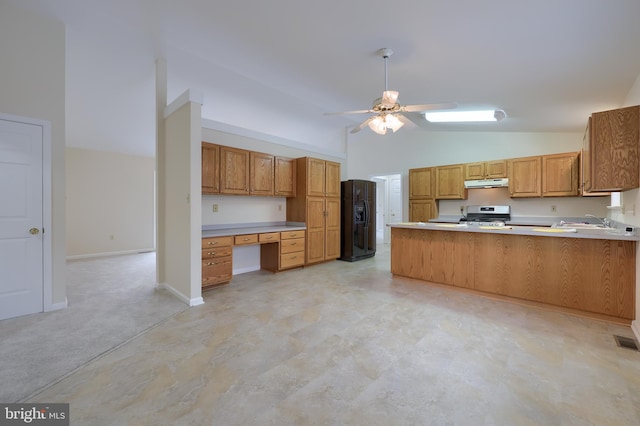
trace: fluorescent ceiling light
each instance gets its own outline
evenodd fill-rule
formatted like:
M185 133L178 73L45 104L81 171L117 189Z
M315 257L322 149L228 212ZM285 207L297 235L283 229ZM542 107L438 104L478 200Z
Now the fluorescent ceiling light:
M483 110L467 111L454 110L448 111L425 112L424 115L426 120L430 122L494 122L502 120L507 115L501 110Z

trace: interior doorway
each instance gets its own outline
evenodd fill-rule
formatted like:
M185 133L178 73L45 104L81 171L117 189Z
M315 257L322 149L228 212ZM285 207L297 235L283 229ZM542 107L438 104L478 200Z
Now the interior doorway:
M386 244L390 244L390 230L387 224L401 222L403 217L402 204L402 183L401 174L391 174L387 175L376 175L369 178L377 183L376 188L377 192L376 197L376 231L377 241Z

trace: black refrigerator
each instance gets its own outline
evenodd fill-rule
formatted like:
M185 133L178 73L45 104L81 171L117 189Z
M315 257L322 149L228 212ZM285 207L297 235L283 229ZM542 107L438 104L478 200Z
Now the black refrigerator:
M376 183L372 181L360 180L349 180L341 182L341 260L350 261L355 261L375 256L376 247L376 216L375 212L376 200Z

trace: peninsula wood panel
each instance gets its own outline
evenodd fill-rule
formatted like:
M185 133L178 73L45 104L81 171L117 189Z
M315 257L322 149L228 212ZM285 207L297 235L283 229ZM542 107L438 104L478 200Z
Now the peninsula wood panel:
M392 228L391 255L391 272L396 275L473 289L479 291L537 302L630 320L634 318L635 288L635 242L629 241L534 236Z

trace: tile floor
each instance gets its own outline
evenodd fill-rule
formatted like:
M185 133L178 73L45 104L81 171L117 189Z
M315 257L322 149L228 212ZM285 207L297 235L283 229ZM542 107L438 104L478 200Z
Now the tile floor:
M353 263L337 261L277 274L254 272L234 277L230 285L205 292L205 304L186 310L93 361L31 398L35 402L70 402L72 425L606 425L640 425L640 352L616 347L613 334L633 337L630 328L483 298L390 276L388 247L381 247L375 258Z

